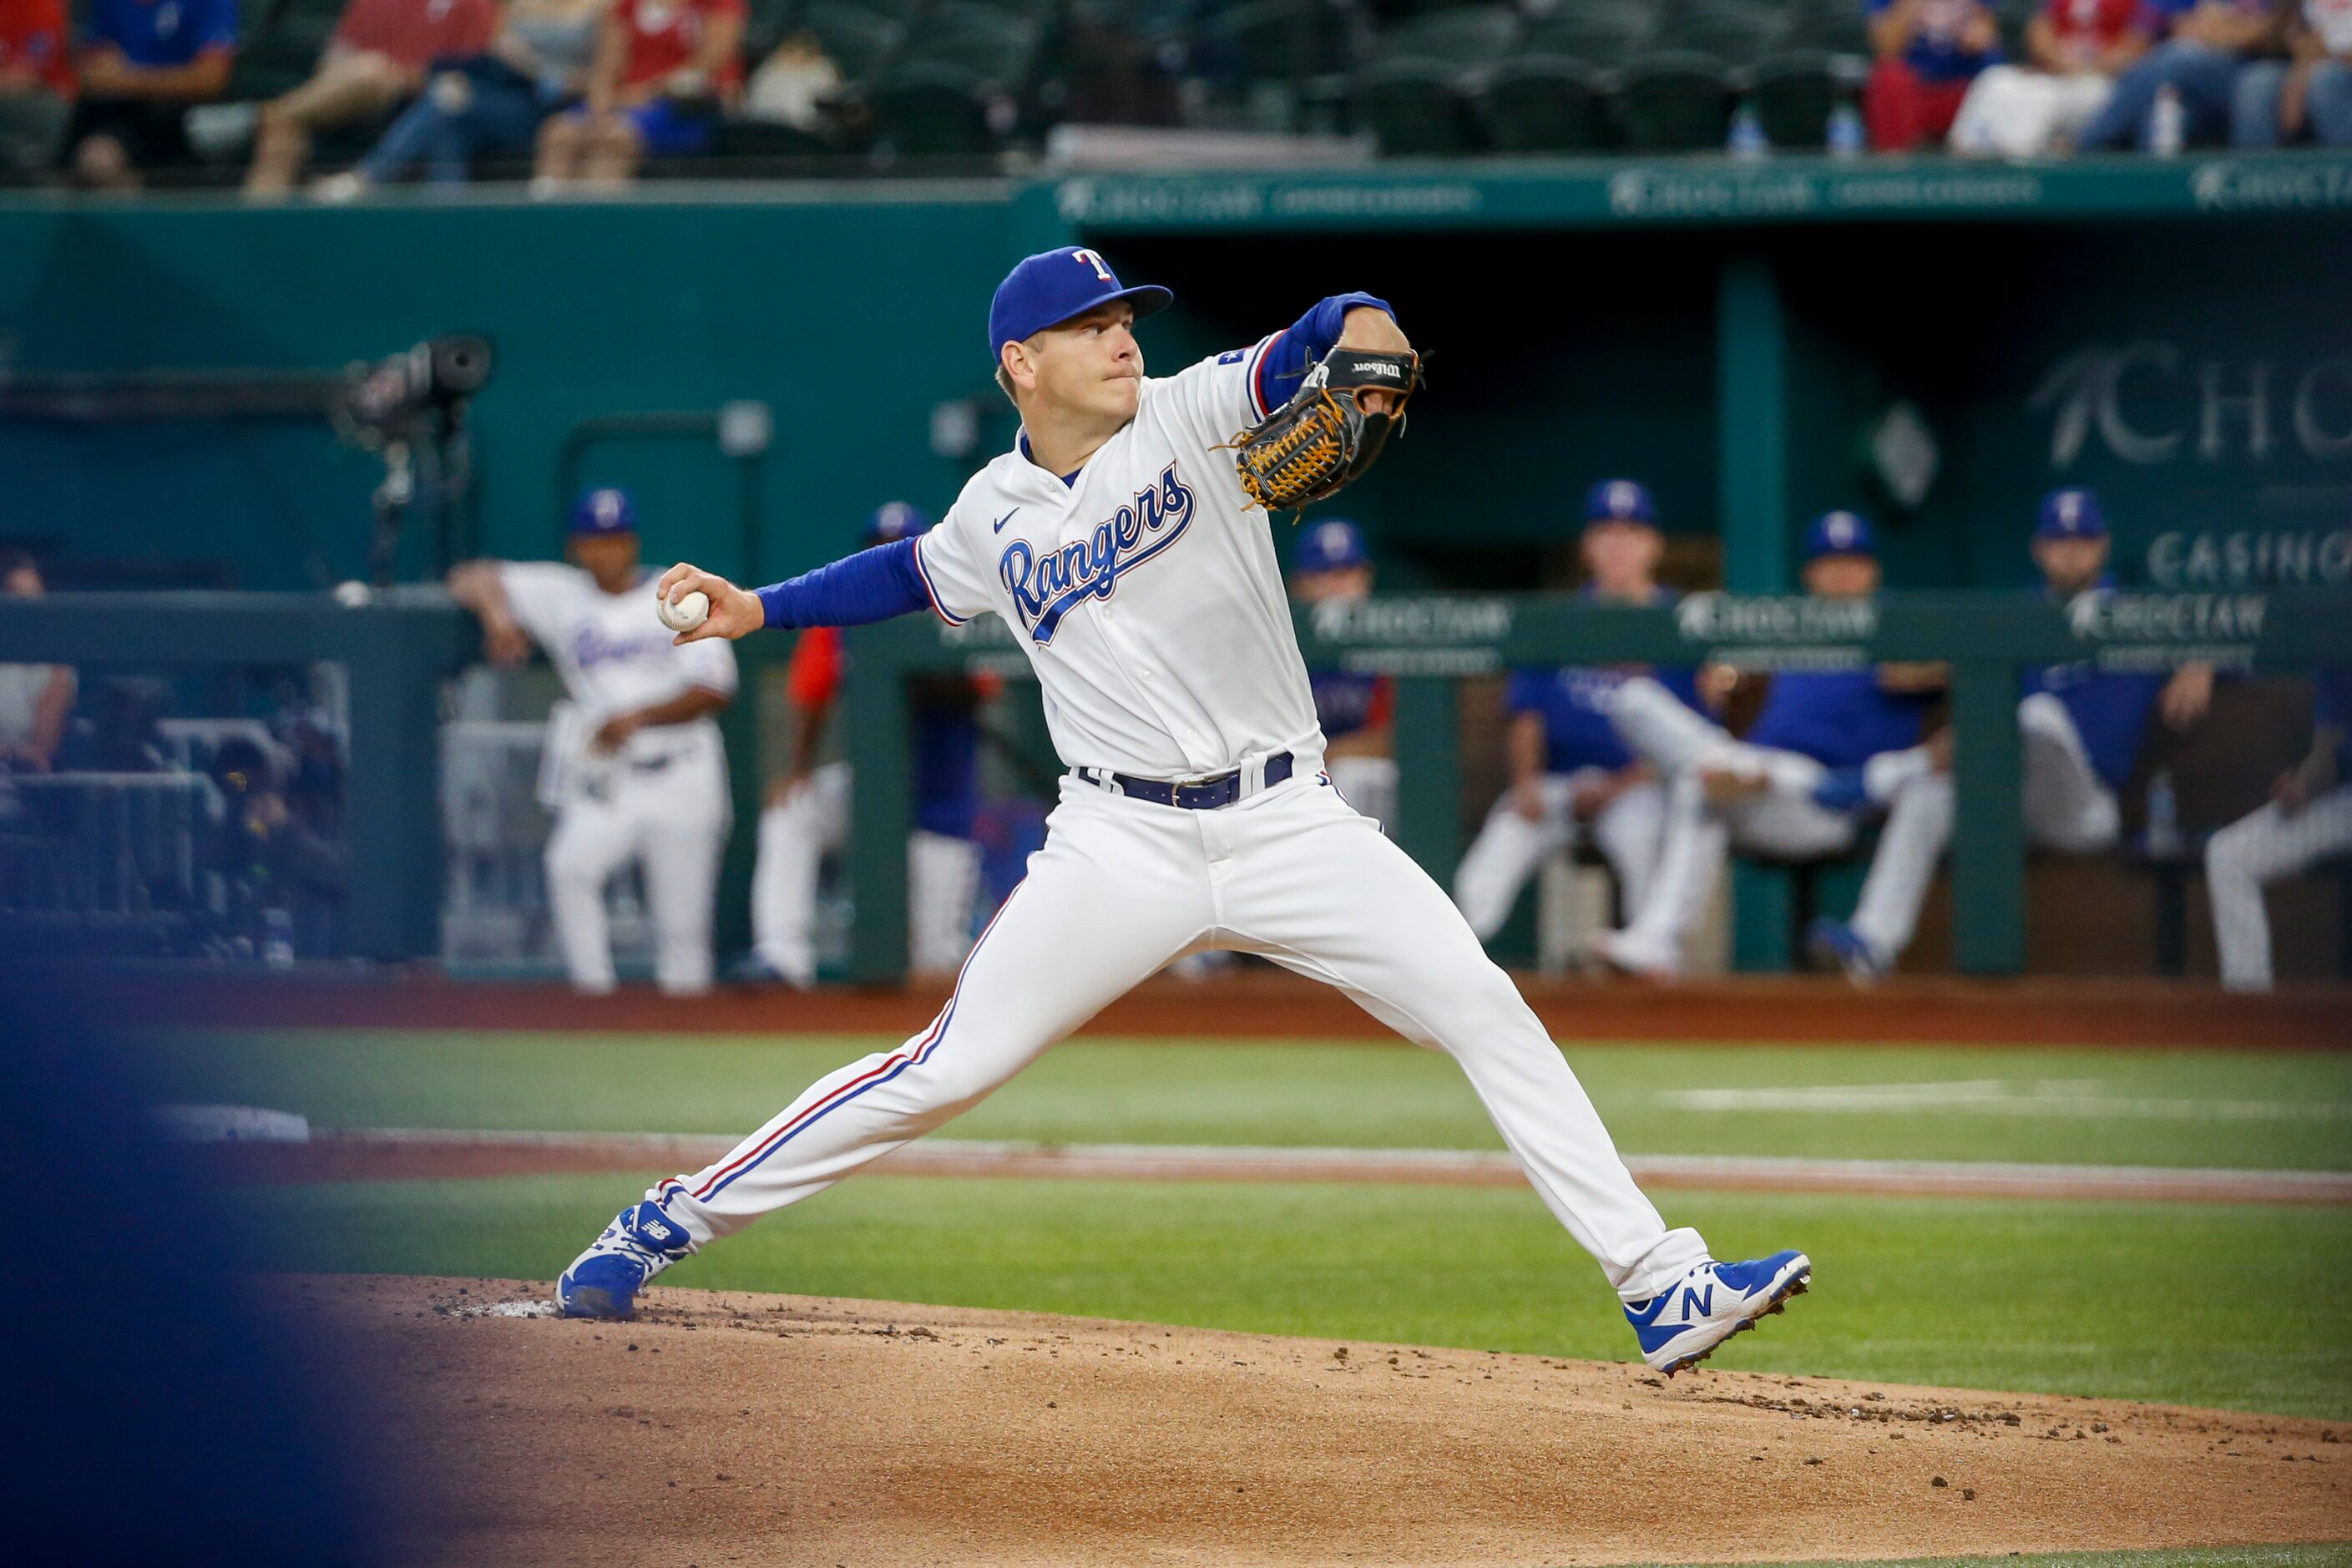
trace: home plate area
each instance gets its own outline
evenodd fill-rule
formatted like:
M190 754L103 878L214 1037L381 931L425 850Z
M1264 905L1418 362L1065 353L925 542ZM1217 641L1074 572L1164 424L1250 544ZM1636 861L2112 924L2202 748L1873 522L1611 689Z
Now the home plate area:
M2341 1434L2318 1422L2143 1405L1696 1370L1668 1381L1638 1365L1228 1332L959 1308L656 1289L635 1323L593 1323L548 1316L544 1283L373 1276L286 1276L269 1282L274 1301L380 1353L386 1440L425 1469L411 1553L424 1562L833 1564L1577 1564L1933 1556L2352 1539Z

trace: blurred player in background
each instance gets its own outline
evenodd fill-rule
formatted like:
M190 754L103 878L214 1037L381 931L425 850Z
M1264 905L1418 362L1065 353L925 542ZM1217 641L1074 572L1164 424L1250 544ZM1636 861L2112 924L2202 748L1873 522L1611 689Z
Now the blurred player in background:
M1345 800L1388 829L1393 826L1397 798L1397 770L1393 756L1394 682L1387 676L1320 668L1308 671L1315 704L1327 743L1326 770ZM1361 531L1351 521L1332 518L1308 525L1298 542L1290 584L1291 596L1301 605L1360 602L1370 597L1375 572Z
M2274 782L2271 802L2215 834L2206 847L2206 868L2223 985L2234 991L2269 991L2273 983L2271 938L2263 889L2271 881L2298 874L2323 861L2352 851L2352 666L2322 668L2315 682L2313 741L2305 758Z
M1610 717L1620 689L1642 666L1523 668L1513 671L1506 689L1509 784L1495 805L1457 871L1454 899L1483 942L1501 928L1525 883L1551 855L1575 847L1580 832L1588 835L1615 872L1624 909L1636 910L1647 894L1662 837L1666 797L1652 764L1631 754ZM1580 594L1590 603L1644 606L1670 604L1673 595L1654 581L1664 545L1653 495L1638 481L1620 479L1599 481L1588 493L1580 550L1588 579ZM1657 672L1655 679L1685 704L1696 705L1694 671Z
M79 689L74 668L65 665L0 663L0 771L47 773L54 764ZM47 586L33 555L19 550L0 551L0 594L18 597L40 597Z
M787 679L797 712L791 760L762 813L751 897L755 951L746 978L769 978L804 989L817 978L814 931L818 875L823 856L842 849L848 833L853 774L848 762L816 763L839 689L844 663L841 633L833 627L812 627L799 633ZM972 833L978 801L978 729L975 714L983 694L970 678L946 675L916 681L913 688L915 824L908 847L909 967L919 975L953 973L969 948L982 857ZM861 538L865 549L913 539L930 524L909 504L893 500L874 511Z
M1684 940L1707 902L1729 847L1780 860L1813 859L1840 853L1853 846L1863 805L1888 811L1891 823L1916 808L1911 786L1933 770L1918 748L1925 716L1945 684L1941 667L1889 664L1864 669L1782 671L1773 676L1762 710L1742 741L1694 710L1654 678L1631 679L1620 689L1612 717L1632 751L1650 761L1666 783L1666 827L1653 885L1624 931L1596 935L1594 952L1614 968L1659 980L1680 973ZM1874 595L1882 579L1869 524L1860 515L1840 510L1815 520L1805 541L1803 579L1808 594L1828 599L1862 599ZM1897 947L1909 937L1908 917L1899 888L1866 889L1853 923ZM1711 668L1701 679L1708 707L1719 708L1733 684L1732 671ZM1839 787L1849 779L1861 781L1858 798Z
M719 856L731 816L724 751L715 717L733 700L739 677L731 648L718 641L675 647L656 617L654 579L642 570L635 510L623 490L600 488L584 492L572 514L568 563L478 561L458 565L447 579L453 597L480 616L487 653L498 664L520 664L536 641L561 675L570 698L550 712L541 793L557 816L544 858L556 931L572 984L588 993L610 992L615 983L604 890L612 875L633 858L639 866L656 931L656 980L671 994L700 994L711 985L713 901Z
M2189 664L2171 673L2103 671L2081 661L2025 668L2019 713L2021 747L2021 807L2028 842L2035 847L2076 856L2113 849L2121 836L2118 795L2133 771L2151 715L2160 712L2168 727L2185 731L2202 718L2210 704L2213 672L2208 664ZM1889 820L1874 853L1862 907L1880 911L1877 919L1815 920L1807 939L1816 959L1864 984L1887 972L1911 937L1934 868L1951 838L1954 805L1948 731L1903 757L1876 763L1886 775L1906 778L1906 811ZM2111 543L2097 495L2086 489L2051 491L2041 503L2031 551L2049 597L2063 602L2113 587L2105 571ZM1867 792L1862 770L1850 768L1818 792L1822 797L1862 803Z

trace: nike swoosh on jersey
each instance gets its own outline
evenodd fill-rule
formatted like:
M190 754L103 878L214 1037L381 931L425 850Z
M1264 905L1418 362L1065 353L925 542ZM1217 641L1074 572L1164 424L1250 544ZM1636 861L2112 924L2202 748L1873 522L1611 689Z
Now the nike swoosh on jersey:
M1016 506L1006 513L1003 517L995 520L992 529L992 532L1000 532L1004 526L1020 509Z

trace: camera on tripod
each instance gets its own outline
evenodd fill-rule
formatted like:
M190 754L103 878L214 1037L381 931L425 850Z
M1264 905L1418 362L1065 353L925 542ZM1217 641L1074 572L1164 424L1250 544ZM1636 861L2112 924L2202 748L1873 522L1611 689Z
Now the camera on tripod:
M478 333L445 333L376 362L354 362L330 403L331 417L345 441L383 457L386 471L373 496L370 578L378 588L389 585L395 569L404 520L412 508L422 507L432 522L439 565L446 567L457 511L471 483L471 454L467 416L470 399L488 384L495 359L490 341Z
M374 363L358 362L350 367L339 410L354 430L373 433L381 440L415 439L453 415L461 416L464 404L488 384L493 369L493 348L486 336L448 332Z

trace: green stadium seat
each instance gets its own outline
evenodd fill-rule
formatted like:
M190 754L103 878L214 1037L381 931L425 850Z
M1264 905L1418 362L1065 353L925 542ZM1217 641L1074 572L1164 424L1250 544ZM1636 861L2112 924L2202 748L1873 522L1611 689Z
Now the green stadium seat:
M1618 118L1626 146L1633 151L1655 153L1717 150L1726 143L1736 99L1727 67L1717 58L1689 51L1662 50L1636 57L1621 72L1617 98Z
M1800 50L1773 55L1759 62L1750 73L1748 97L1768 142L1776 148L1820 148L1826 144L1828 122L1843 92L1836 58L1818 50Z
M1786 25L1781 12L1741 0L1687 0L1669 7L1661 17L1654 42L1660 48L1712 56L1737 72L1762 57Z
M1521 42L1528 56L1566 58L1580 60L1600 68L1612 68L1648 45L1654 35L1656 22L1655 7L1648 5L1623 6L1577 6L1530 21Z
M755 68L797 25L801 0L749 0L744 36L744 54L748 68Z
M1203 49L1241 62L1248 77L1259 80L1276 80L1328 73L1339 67L1339 54L1315 0L1251 0L1219 12L1202 25L1197 35Z
M978 156L994 152L1001 143L989 122L990 81L970 67L937 60L902 64L887 70L866 95L877 142L902 157Z
M1540 55L1512 59L1497 69L1483 100L1489 138L1496 150L1516 153L1570 153L1598 150L1608 143L1606 85L1597 68L1575 58Z
M919 31L925 14L932 8L931 0L856 0L862 7L887 20L897 23L910 35Z
M1472 152L1476 141L1461 80L1461 71L1446 61L1403 58L1377 63L1366 68L1358 79L1357 102L1363 123L1371 130L1384 156L1443 156Z
M1382 30L1374 46L1373 63L1390 60L1427 61L1465 71L1488 69L1498 64L1516 39L1520 26L1516 12L1507 5L1474 5L1435 11Z
M897 50L906 31L901 25L864 7L817 0L800 14L799 23L815 32L827 55L838 67L845 83L863 82L878 71Z
M1866 62L1872 52L1859 0L1799 0L1774 42L1776 49L1814 49Z

